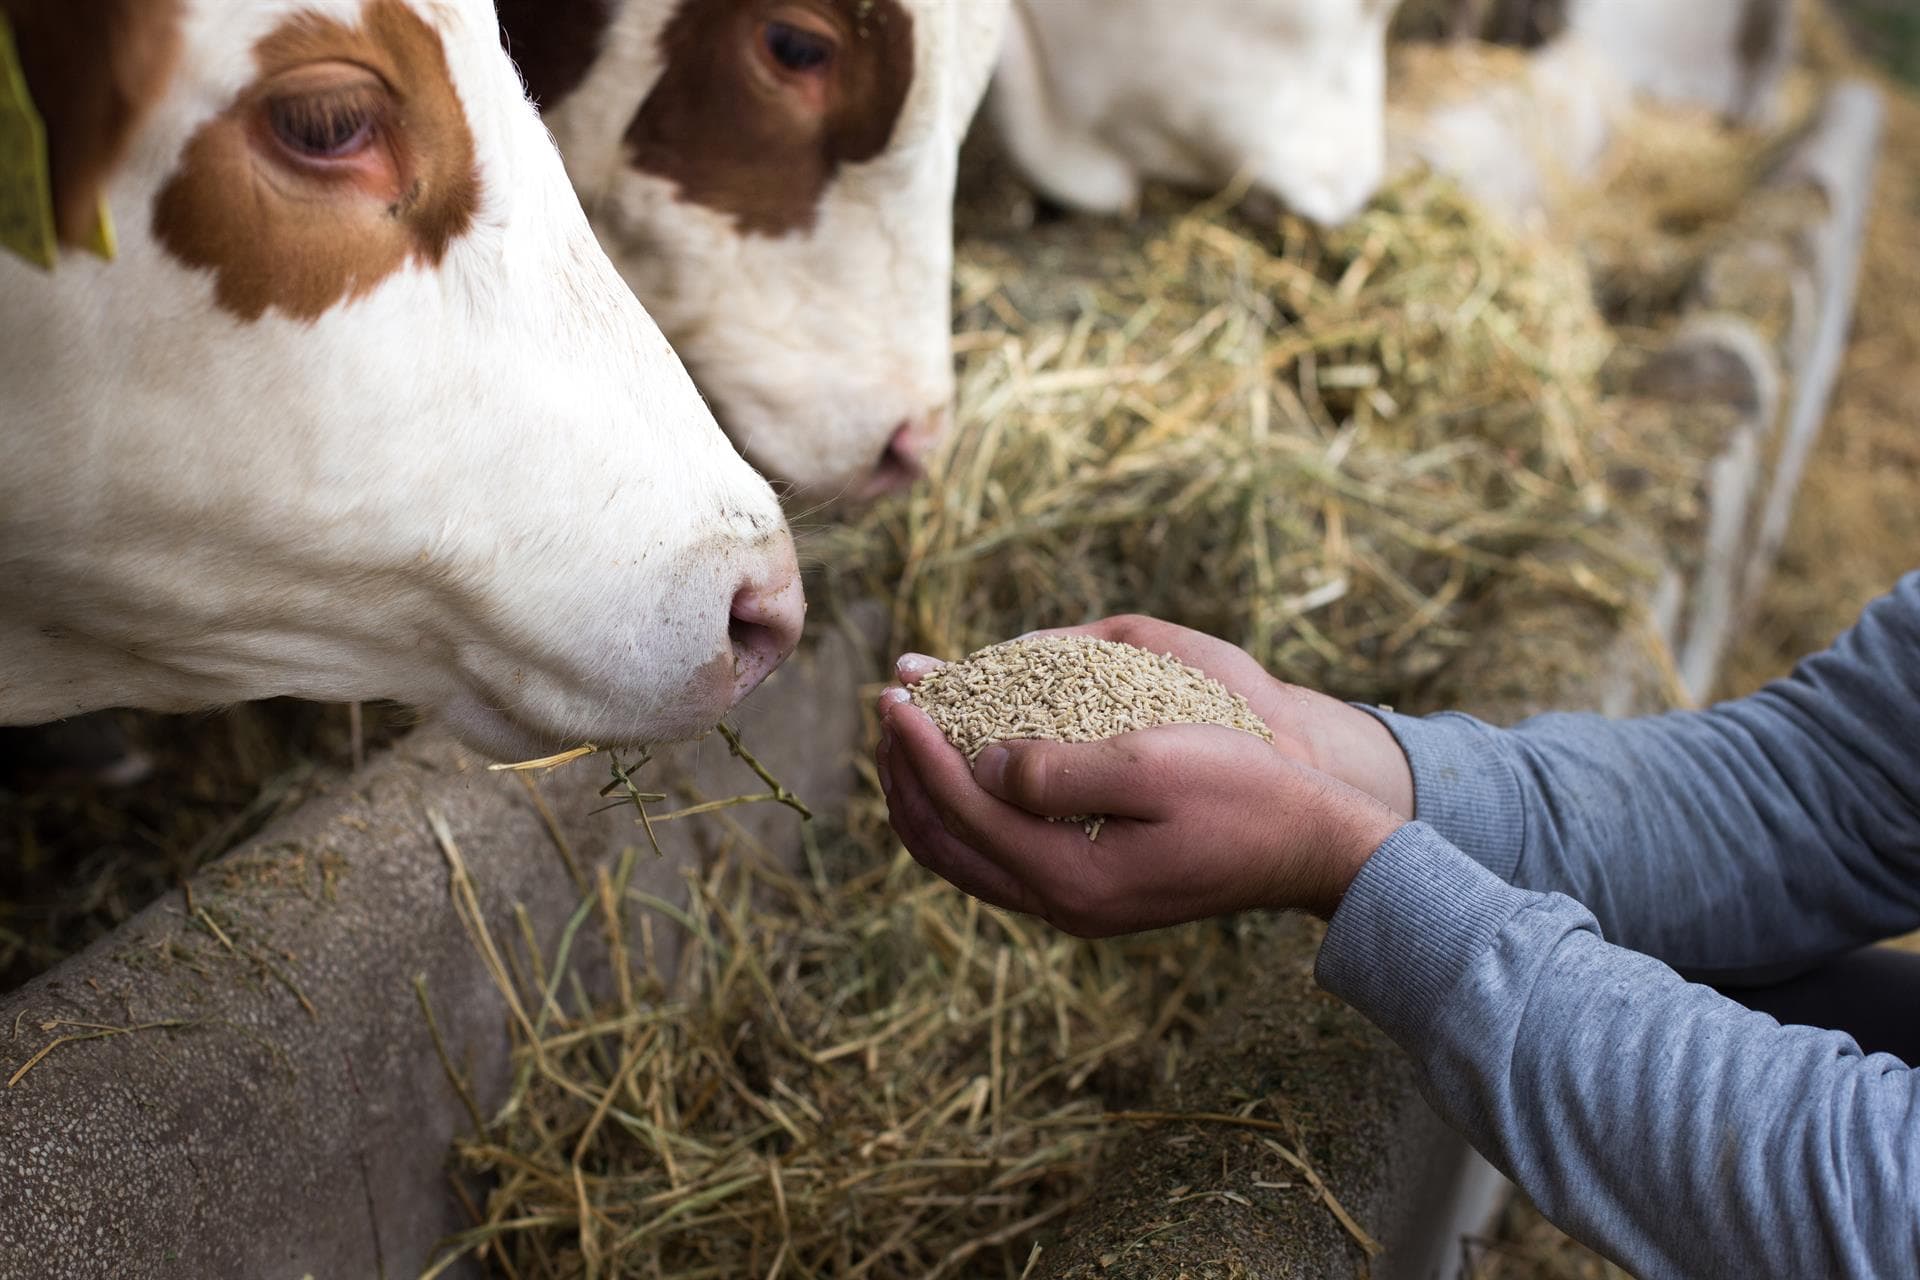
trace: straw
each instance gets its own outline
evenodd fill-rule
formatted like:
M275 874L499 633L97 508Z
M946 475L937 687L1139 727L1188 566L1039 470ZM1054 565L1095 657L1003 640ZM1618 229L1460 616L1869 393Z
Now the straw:
M625 983L608 1003L538 1028L516 1013L517 1085L496 1119L459 1143L463 1164L495 1180L476 1227L447 1243L435 1269L482 1247L524 1278L655 1273L679 1277L1019 1275L1033 1234L1088 1194L1109 1129L1089 1078L1153 1078L1171 1068L1193 1022L1224 990L1169 963L1176 941L1197 954L1220 928L1198 926L1146 941L1081 944L986 910L924 875L902 853L875 865L872 851L886 847L880 808L871 797L855 806L854 827L825 833L826 886L743 853L690 878L683 989L661 1003ZM599 893L583 904L611 935L626 933L634 907L665 906L634 893L617 902ZM514 981L484 927L476 940L499 982ZM542 1002L541 992L519 991L508 1004L518 1010Z
M1624 468L1651 477L1635 501L1684 510L1696 476L1639 438L1647 407L1620 392L1608 369L1630 355L1594 307L1592 280L1573 249L1496 224L1442 180L1419 176L1394 187L1348 229L1323 234L1289 218L1266 228L1219 208L1155 200L1139 227L1024 233L1036 242L972 242L961 256L958 426L924 486L819 541L843 588L892 597L895 645L951 658L1022 632L1137 610L1240 642L1277 675L1360 699L1398 697L1473 641L1463 619L1492 582L1516 574L1624 608L1632 593L1617 587L1650 570L1614 542L1621 501L1607 481Z

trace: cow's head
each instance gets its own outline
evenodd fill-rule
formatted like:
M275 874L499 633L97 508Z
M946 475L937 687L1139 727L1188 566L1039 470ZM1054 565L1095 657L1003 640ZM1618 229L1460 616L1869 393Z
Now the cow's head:
M1256 184L1311 220L1334 225L1355 215L1377 191L1385 174L1386 32L1399 0L1280 0L1269 5L1238 8L1262 15L1248 38L1250 47L1268 55L1266 91L1254 100L1260 104L1258 122L1245 136L1248 174Z
M0 417L6 436L0 506L0 723L30 723L110 704L180 709L280 693L327 699L394 698L442 711L471 743L505 755L562 742L668 740L708 727L792 647L800 610L792 547L771 489L729 447L672 351L598 248L555 152L500 45L489 0L0 0L48 136L56 260L50 271L0 252ZM88 254L103 207L119 234L115 261Z
M527 78L606 248L633 289L663 327L742 451L771 476L821 498L869 493L907 480L943 428L952 391L949 302L953 191L958 148L995 56L1006 0L502 0L503 37Z

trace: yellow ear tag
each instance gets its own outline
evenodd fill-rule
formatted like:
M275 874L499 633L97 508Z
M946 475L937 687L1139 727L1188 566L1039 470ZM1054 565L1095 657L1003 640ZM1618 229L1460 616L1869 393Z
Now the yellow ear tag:
M107 202L102 198L98 204L95 223L85 247L89 252L108 262L114 261L117 255L117 237Z
M57 248L47 149L44 126L30 99L9 23L0 13L0 244L32 263L50 270L57 264Z
M49 271L57 265L58 250L45 126L31 100L10 25L0 12L0 246ZM103 199L86 247L101 258L112 261L118 248L110 215Z

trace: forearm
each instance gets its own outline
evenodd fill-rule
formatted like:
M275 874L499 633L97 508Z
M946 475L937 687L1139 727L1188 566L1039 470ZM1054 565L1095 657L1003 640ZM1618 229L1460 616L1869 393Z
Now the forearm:
M1485 866L1521 887L1566 893L1592 909L1612 940L1657 957L1693 975L1726 978L1782 972L1920 925L1920 605L1920 578L1910 578L1836 646L1759 695L1710 710L1613 723L1594 716L1544 716L1505 731L1456 715L1419 720L1381 715L1404 749L1415 782L1415 813Z
M1861 1058L1843 1035L1777 1025L1677 976L1657 962L1604 943L1590 914L1568 899L1526 892L1500 882L1418 823L1388 841L1360 873L1329 931L1318 970L1324 985L1374 1019L1415 1058L1434 1106L1523 1187L1555 1221L1643 1276L1901 1274L1920 1256L1920 1186L1915 1177L1920 1098L1909 1070L1892 1058Z

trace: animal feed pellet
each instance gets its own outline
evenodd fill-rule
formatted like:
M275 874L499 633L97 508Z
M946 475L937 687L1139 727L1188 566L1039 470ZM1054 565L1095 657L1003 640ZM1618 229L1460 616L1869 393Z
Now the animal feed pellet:
M1203 673L1169 656L1117 642L1078 636L1048 636L1016 640L990 646L928 674L911 688L911 697L971 763L990 742L1020 739L1090 742L1159 726L1185 723L1222 725L1272 741L1272 732L1241 697ZM1066 820L1083 822L1094 839L1105 818L1091 816Z

